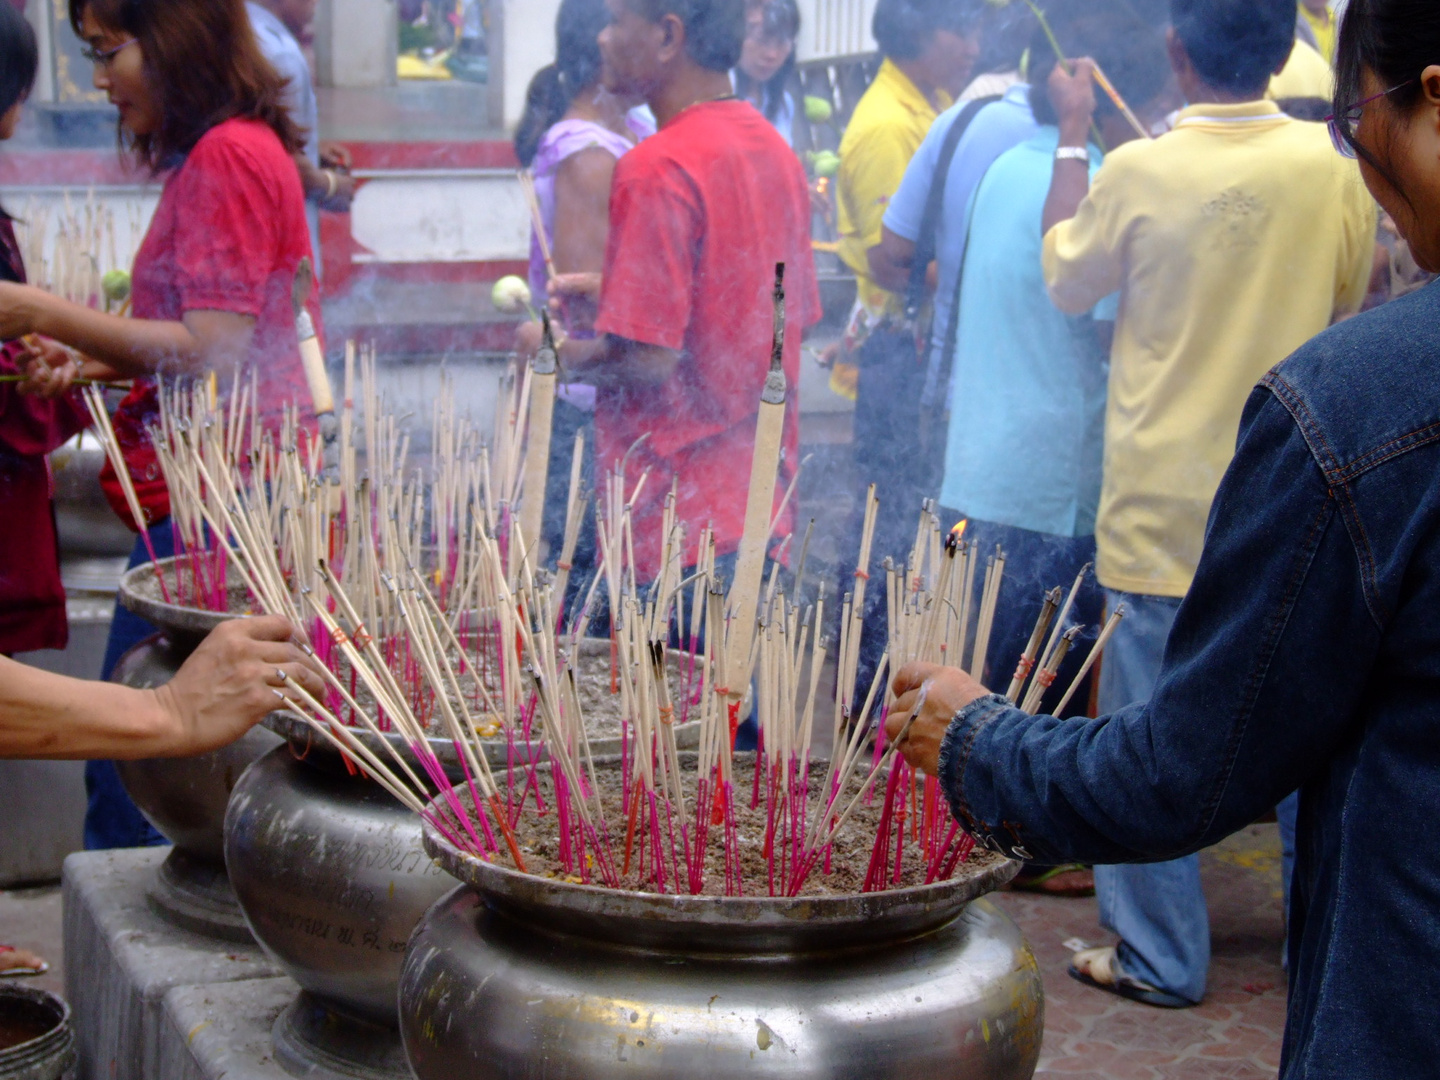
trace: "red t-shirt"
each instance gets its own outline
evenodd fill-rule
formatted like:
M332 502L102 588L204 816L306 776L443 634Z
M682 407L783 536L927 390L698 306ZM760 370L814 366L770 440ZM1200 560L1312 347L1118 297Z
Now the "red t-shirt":
M646 432L651 436L631 458L626 473L632 487L647 466L651 472L634 513L637 574L651 580L659 570L663 507L673 478L679 477L677 519L687 525L686 564L693 564L700 530L709 521L721 555L737 551L743 530L760 396L769 367L773 327L772 289L776 262L785 262L788 324L783 366L789 382L784 449L776 500L782 496L798 464L798 382L802 331L820 320L821 310L811 247L809 186L799 160L757 109L745 102L729 100L691 106L617 162L610 203L610 228L596 331L681 352L677 373L663 385L599 389L596 410L598 465L607 471ZM776 531L783 536L792 529L794 501Z
M64 648L67 642L66 596L60 573L59 552L52 505L52 484L46 456L87 425L89 416L75 392L51 402L20 394L14 383L0 383L0 520L5 524L0 529L0 654ZM25 273L10 221L0 216L0 280L25 281ZM0 376L19 374L15 361L20 351L19 342L0 342Z
M209 129L178 168L168 175L153 219L135 259L132 286L134 318L179 321L187 311L212 310L251 316L257 320L246 366L256 372L260 413L266 429L279 430L286 405L296 403L303 419L314 415L299 350L291 297L297 264L311 252L303 191L295 163L271 128L258 120L232 119ZM113 421L137 495L152 524L170 515L169 498L147 430L158 418L158 398L153 381L144 378L127 395ZM133 526L120 484L107 463L101 479L107 499L122 519ZM318 330L322 329L319 306L313 293L309 308ZM229 389L230 378L220 379L222 392Z

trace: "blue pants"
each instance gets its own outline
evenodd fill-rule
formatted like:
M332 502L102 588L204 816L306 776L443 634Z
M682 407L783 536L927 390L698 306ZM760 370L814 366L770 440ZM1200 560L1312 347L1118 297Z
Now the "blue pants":
M1200 878L1198 854L1166 862L1095 867L1094 873L1101 925L1119 936L1118 959L1121 971L1158 989L1196 1003L1204 997L1210 957L1208 913ZM1157 681L1165 645L1180 602L1176 599L1106 591L1111 611L1122 602L1128 612L1105 650L1099 688L1099 710L1105 715L1133 702L1148 700Z
M164 845L168 842L143 816L125 791L112 761L87 761L85 771L87 806L83 836L86 850ZM101 677L108 682L123 655L136 644L159 631L157 627L117 604L110 631ZM170 523L167 519L150 527L149 534L158 558L174 555L174 540ZM129 562L130 569L149 562L149 553L142 539L138 537Z

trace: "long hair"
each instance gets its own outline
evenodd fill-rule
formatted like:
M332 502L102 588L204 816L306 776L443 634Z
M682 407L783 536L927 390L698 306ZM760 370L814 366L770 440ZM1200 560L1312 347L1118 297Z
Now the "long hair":
M7 0L0 0L0 116L28 98L38 70L38 48L33 28L15 6ZM7 212L0 205L0 220L11 220Z
M243 0L69 0L69 18L78 35L87 9L102 26L131 35L139 42L147 72L159 97L161 120L158 132L135 136L121 129L120 143L153 171L163 170L188 153L208 130L227 120L237 118L257 119L269 126L292 156L303 144L302 135L283 104L284 81L260 52Z
M1402 114L1413 109L1424 94L1419 78L1426 67L1440 61L1440 7L1431 0L1350 0L1340 29L1336 52L1336 80L1333 112L1339 117L1363 99L1363 73L1368 69L1374 73L1393 108ZM1348 125L1340 124L1339 129L1359 157L1381 174L1408 202L1410 197L1403 191L1392 169L1351 137Z
M563 117L580 91L598 81L603 66L597 38L610 20L604 0L563 0L556 18L556 61L536 73L528 87L525 106L514 140L516 156L524 167L529 167L537 153L545 132Z
M767 36L782 37L791 41L792 47L786 61L769 80L760 87L762 110L767 119L773 122L783 106L785 93L796 67L796 51L794 43L800 32L801 16L796 0L758 0L751 7L763 10L762 32ZM738 96L748 97L755 88L755 82L738 65L735 69L735 83Z

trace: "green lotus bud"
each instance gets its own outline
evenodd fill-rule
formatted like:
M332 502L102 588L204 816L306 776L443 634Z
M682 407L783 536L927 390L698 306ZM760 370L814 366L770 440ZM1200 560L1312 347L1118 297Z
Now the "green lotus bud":
M519 314L527 310L532 300L531 290L527 282L519 276L509 275L497 280L492 291L492 303L497 310L506 314Z
M115 269L104 274L101 283L102 290L105 300L109 303L123 303L131 295L131 275L123 270Z
M805 96L804 101L804 109L807 120L813 124L825 123L831 120L834 111L831 102L824 98L813 96Z
M834 151L824 150L815 154L812 164L813 171L817 177L832 177L837 174L840 166L840 158Z

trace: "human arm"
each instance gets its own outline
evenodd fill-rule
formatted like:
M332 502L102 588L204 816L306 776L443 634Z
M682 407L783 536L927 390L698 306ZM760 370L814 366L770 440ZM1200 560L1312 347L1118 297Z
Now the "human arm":
M197 755L227 745L272 711L283 707L281 671L318 696L325 686L313 663L290 639L294 630L283 618L262 617L227 621L209 635L168 684L150 691L59 676L0 657L0 758L57 759L130 759Z
M188 310L180 321L123 318L70 302L33 286L0 282L0 338L9 339L36 333L58 341L107 364L123 377L137 377L160 373L196 374L212 370L227 374L245 360L255 325L254 316L226 311Z
M1295 421L1276 395L1262 388L1251 398L1236 459L1218 494L1197 576L1171 632L1159 681L1151 700L1090 721L1028 716L996 697L973 697L979 688L948 678L943 685L958 693L930 693L906 744L941 778L959 820L977 834L1041 862L1082 861L1104 863L1169 859L1198 850L1250 822L1318 772L1348 737L1369 691L1381 634L1361 588L1356 550L1342 517L1343 485L1328 485ZM954 705L963 710L951 721L944 712Z
M354 199L357 189L357 182L354 177L338 168L314 165L304 151L298 151L294 156L307 199L318 204L327 211L343 213L348 211Z
M842 144L840 165L836 180L836 195L842 211L840 221L841 240L839 254L851 269L868 276L870 272L868 256L870 250L880 244L887 211L910 164L913 143L908 142L903 131L887 126L872 128Z
M1049 94L1059 120L1059 148L1088 149L1088 140L1096 106L1093 61L1085 58L1073 62L1074 71L1067 71L1065 64L1056 64L1049 80ZM1042 215L1042 233L1049 233L1056 225L1074 218L1090 187L1089 161L1077 158L1071 159L1057 156L1053 166L1052 181Z
M949 114L933 125L920 147L905 167L903 179L884 209L879 242L868 250L867 255L871 277L884 289L899 294L906 293L928 202L935 179L941 152L957 116ZM927 269L927 288L933 292L935 275L932 263Z
M867 256L871 276L883 289L903 295L908 291L917 244L890 231L888 227L882 226L882 236L879 244L869 249ZM926 290L933 293L938 275L937 264L932 260L926 269Z
M10 342L0 346L0 375L25 377L25 382L0 382L0 446L14 454L36 456L49 454L89 424L88 412L78 398L68 393L77 369L69 352L52 342L37 340L32 343ZM38 357L46 357L58 366L53 368Z
M679 351L610 335L593 339L566 338L558 347L559 363L567 381L610 387L661 385L672 376L679 361ZM541 341L541 327L535 323L526 323L517 332L517 353L520 359L528 361L538 351Z

